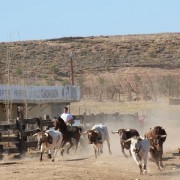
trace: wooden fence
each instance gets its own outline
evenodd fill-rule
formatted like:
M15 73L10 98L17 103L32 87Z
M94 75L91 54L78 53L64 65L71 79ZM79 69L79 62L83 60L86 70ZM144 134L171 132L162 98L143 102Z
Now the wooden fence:
M9 153L7 154L16 153L21 153L19 154L26 152L28 148L36 148L37 146L37 139L32 136L40 130L44 130L48 127L52 127L54 125L53 124L52 120L48 118L48 115L45 119L41 118L21 119L16 120L16 122L10 124L0 125L0 153ZM137 123L137 115L133 114L117 114L119 113L111 114L106 114L102 113L104 114L97 114L85 115L87 114L81 115L73 116L74 119L80 123L77 126L79 125L85 129L91 127L95 124L100 123L112 123L121 122L129 120L132 122Z
M169 99L169 105L180 105L180 99L176 98L177 99L172 98L174 99L170 98Z

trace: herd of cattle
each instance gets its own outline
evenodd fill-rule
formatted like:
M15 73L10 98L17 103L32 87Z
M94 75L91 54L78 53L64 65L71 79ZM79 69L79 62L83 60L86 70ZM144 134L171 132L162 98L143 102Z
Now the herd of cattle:
M48 157L51 158L52 156L52 161L54 161L58 150L60 150L62 156L64 151L63 147L68 141L70 145L67 149L67 153L69 154L69 150L73 145L73 140L75 140L76 147L75 150L77 150L78 145L80 138L82 134L87 134L88 143L92 145L94 149L96 159L100 153L103 153L103 144L106 140L108 146L109 154L111 154L110 141L108 130L107 126L103 124L99 124L94 126L89 130L82 132L82 129L80 127L68 126L63 121L60 117L54 121L54 127L48 130L34 134L38 140L38 146L41 152L40 161L42 161L42 157L46 148L48 151ZM136 129L120 129L116 131L112 132L112 134L118 134L120 138L120 144L122 149L122 153L123 153L125 157L128 157L123 149L129 150L130 156L132 156L135 161L139 167L140 171L140 175L147 172L147 161L149 151L152 158L155 162L159 171L164 169L162 161L163 149L163 143L165 142L167 134L165 130L161 126L157 126L151 129L141 137L139 133Z

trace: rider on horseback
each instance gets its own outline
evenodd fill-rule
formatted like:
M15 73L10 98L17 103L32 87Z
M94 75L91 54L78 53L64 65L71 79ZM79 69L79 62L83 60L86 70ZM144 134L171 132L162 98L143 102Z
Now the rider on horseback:
M71 125L75 123L74 122L72 115L68 112L68 107L66 106L64 107L64 111L61 116L61 117L64 121L66 124L67 125L73 126Z

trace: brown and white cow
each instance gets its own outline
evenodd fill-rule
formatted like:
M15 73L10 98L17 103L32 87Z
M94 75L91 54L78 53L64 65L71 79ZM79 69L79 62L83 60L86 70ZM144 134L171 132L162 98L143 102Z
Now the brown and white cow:
M148 154L150 147L150 143L148 139L144 139L140 137L135 136L125 141L126 142L131 142L130 149L131 153L133 157L133 158L139 167L140 171L141 176L144 172L146 175L147 171L147 164Z
M38 148L40 149L41 153L40 157L40 161L42 161L42 157L45 150L46 148L48 152L48 156L50 159L52 155L52 161L54 161L58 150L61 148L61 144L63 139L62 133L58 131L52 130L48 130L44 132L39 132L33 135L34 136L36 136L38 141ZM61 151L61 155L63 155L63 148Z
M145 138L149 139L151 147L150 148L150 153L152 158L155 162L158 168L158 170L164 169L163 163L162 163L163 147L163 143L165 142L167 135L166 131L160 126L156 126L152 129L151 129L146 133L144 135Z
M135 129L120 129L117 131L112 132L113 134L118 133L120 137L120 143L122 152L126 158L128 157L125 152L124 149L130 150L129 151L130 157L131 155L130 147L131 143L130 141L124 142L127 140L135 136L139 136L139 134L137 130Z
M94 126L93 125L92 129L85 132L83 133L87 133L87 137L88 137L89 144L92 144L94 149L95 155L96 159L97 158L97 154L103 153L103 145L104 141L106 141L108 146L109 154L112 154L110 147L110 142L109 135L107 127L103 124L99 124Z

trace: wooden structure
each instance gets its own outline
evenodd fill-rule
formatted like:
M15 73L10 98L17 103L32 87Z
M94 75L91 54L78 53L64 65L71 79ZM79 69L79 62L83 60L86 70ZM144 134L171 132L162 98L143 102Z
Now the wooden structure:
M4 85L0 85L0 117L1 117L0 121L5 121L8 119L15 119L18 117L24 118L38 116L43 116L44 114L48 114L52 118L63 112L64 106L68 105L72 102L79 101L80 99L80 87L76 86L30 86ZM21 111L21 116L19 115L19 111Z

